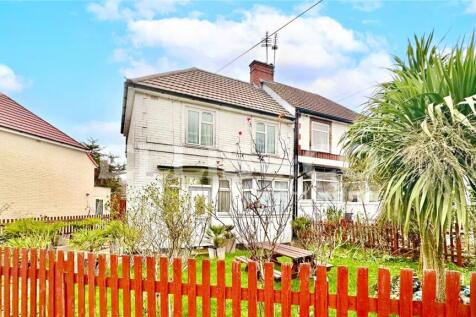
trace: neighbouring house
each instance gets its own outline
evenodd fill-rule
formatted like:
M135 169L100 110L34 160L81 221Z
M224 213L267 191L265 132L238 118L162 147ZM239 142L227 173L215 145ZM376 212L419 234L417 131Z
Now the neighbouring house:
M0 92L0 218L17 218L47 216L59 216L107 213L107 205L110 199L110 188L94 187L94 172L97 167L84 146L30 111L7 96Z
M295 172L295 183L297 198L295 202L295 216L303 215L318 214L325 216L326 212L330 208L343 211L349 217L358 217L374 220L378 211L379 201L375 187L366 182L358 182L343 179L343 172L347 165L342 154L340 140L350 125L358 117L357 113L339 104L320 95L306 91L274 81L274 66L259 62L260 71L251 79L255 85L259 86L290 112L294 114L295 120L295 153L296 157Z

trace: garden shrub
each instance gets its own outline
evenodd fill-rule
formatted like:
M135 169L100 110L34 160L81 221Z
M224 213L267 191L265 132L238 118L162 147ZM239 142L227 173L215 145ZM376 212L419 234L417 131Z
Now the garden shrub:
M83 229L87 228L88 229L92 229L96 227L100 226L105 223L104 222L102 219L98 218L89 218L81 220L80 220L69 223L70 227L71 226L75 229Z
M40 235L31 235L33 236L28 236L12 238L6 241L4 245L7 247L16 248L30 248L41 249L48 248L51 244L51 240L48 238L44 236Z
M75 232L69 241L69 246L76 250L79 250L91 252L99 251L101 249L110 241L110 237L105 229L100 229L88 230L86 229Z
M34 245L38 245L38 247L47 247L52 243L55 236L60 233L65 224L62 222L47 223L47 222L31 219L21 219L5 226L2 237L5 244L9 246L20 245L20 240L25 240L25 246L29 244Z
M301 216L294 219L291 224L293 230L299 238L299 236L300 234L311 229L312 222L310 218Z

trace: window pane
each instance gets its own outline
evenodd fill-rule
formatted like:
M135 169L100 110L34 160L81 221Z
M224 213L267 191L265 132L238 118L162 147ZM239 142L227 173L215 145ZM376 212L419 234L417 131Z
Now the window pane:
M260 132L264 133L265 131L265 125L262 123L257 123L256 127L256 131L259 132Z
M256 136L256 151L259 153L265 153L265 134L263 133L258 133L257 131Z
M335 182L321 181L317 181L316 184L316 199L320 201L337 201L338 199L339 187L339 183Z
M213 123L213 115L211 113L207 112L203 112L202 115L202 122L211 123Z
M377 186L375 185L369 185L369 202L378 202L379 200L379 190Z
M203 123L201 125L201 145L210 146L214 145L213 144L213 124Z
M272 188L271 181L259 180L258 183L258 190L271 190Z
M289 202L288 193L287 191L283 191L279 192L279 191L274 193L275 203L275 209L281 212L285 211L285 210L288 206Z
M303 181L303 199L312 199L311 196L312 196L311 187L312 187L311 184L312 184L311 181Z
M218 211L221 212L229 212L230 210L231 202L231 198L230 185L228 180L219 180L218 204Z
M328 152L329 150L329 134L326 132L324 132L313 130L312 135L312 149L314 150Z
M229 180L219 180L219 188L222 189L229 189L230 187Z
M324 132L329 132L329 128L330 128L329 124L318 122L312 122L312 129Z
M187 143L198 144L199 142L199 113L195 111L188 111L188 117L187 138Z
M267 153L271 153L274 154L275 152L275 127L273 126L268 126L267 129L267 143L266 147Z
M278 190L286 190L287 192L288 188L288 182L284 181L275 181L275 189Z

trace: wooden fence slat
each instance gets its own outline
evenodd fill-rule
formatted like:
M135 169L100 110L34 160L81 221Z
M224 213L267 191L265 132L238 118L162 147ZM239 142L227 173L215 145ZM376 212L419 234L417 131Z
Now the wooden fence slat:
M10 251L9 247L4 249L3 266L3 272L4 276L3 283L4 290L3 291L4 301L3 299L4 316L10 316L10 308L11 306L10 293Z
M47 308L48 316L55 316L55 266L56 268L55 254L54 250L50 250L48 254L48 301Z
M37 282L38 284L37 275L37 264L38 266L37 260L38 262L37 255L37 250L35 249L31 249L30 257L30 261L29 274L28 272L30 282L29 287L29 297L30 301L29 308L30 306L29 315L31 317L36 317L37 315Z
M337 302L336 317L347 317L348 313L348 269L341 266L337 268Z
M46 283L47 279L46 270L46 259L47 255L46 250L42 249L39 253L39 269L38 273L39 283L39 294L38 311L39 317L45 317L46 315Z
M196 263L195 259L188 259L188 286L188 316L191 317L196 317L196 305L197 299L196 278Z
M64 256L64 252L61 250L57 252L57 261L55 267L55 298L56 296L55 303L55 312L57 317L65 317L65 301L66 299L64 295L65 294L64 290L65 286L64 273L65 272L64 267L64 263L65 261Z
M264 266L264 312L265 316L274 316L274 268L273 263L265 263Z
M476 317L476 272L472 272L474 273L471 273L470 287L470 317Z
M23 248L21 251L21 261L20 274L21 284L20 309L21 316L27 316L28 312L28 300L29 302L28 293L28 270L29 254L28 249Z
M310 275L310 266L307 262L306 264L301 264L299 268L299 283L300 291L299 296L300 300L299 301L300 305L299 310L299 317L308 317L310 313L310 281L309 283Z
M174 313L173 311L173 316L176 317L181 317L182 315L182 263L180 258L174 258L173 261L173 285L174 283L173 296L174 300L173 305Z
M235 317L241 317L241 267L240 262L233 261L232 266L232 316Z
M19 312L19 306L18 308L19 300L19 274L18 270L19 266L19 252L18 248L13 250L12 269L11 277L12 279L12 315L14 316L18 316Z
M255 262L251 262L249 263L248 264L248 316L251 317L256 317L257 313L257 274L258 276L257 267L257 263Z
M326 317L329 315L328 308L328 289L327 272L327 268L324 266L318 266L316 270L315 293L315 306L314 308L316 317Z
M424 271L422 290L422 317L429 317L436 316L436 308L435 304L436 296L436 275L435 271L428 271Z
M288 264L283 264L281 268L281 313L282 317L291 317L291 280L291 273L292 267Z
M85 268L84 253L81 252L77 254L77 285L78 283L77 291L78 297L77 301L78 309L78 317L84 317L86 313L85 289Z
M134 270L134 284L133 289L134 287L135 305L135 317L143 317L143 301L142 278L142 257L138 256L134 256L133 258Z
M399 317L413 317L413 271L408 269L400 270L400 289L399 312Z
M130 257L128 256L122 256L121 260L122 266L122 275L121 279L123 283L123 316L126 317L130 317L131 315L131 308L130 277Z
M223 260L219 260L218 262L217 260L217 317L225 317L225 293L226 289L225 278L225 263Z
M379 268L378 273L378 288L377 305L377 309L378 317L390 317L390 302L391 304L390 297L391 291L390 274L389 269Z
M107 301L106 278L106 259L104 254L100 254L98 257L98 266L99 272L97 282L99 290L99 313L100 317L106 317L107 315Z
M5 252L5 248L4 248L0 246L0 312L3 311L3 300L4 300L2 295L3 291L3 283L2 278L5 274L4 275L3 259ZM1 233L1 228L0 230L0 235Z
M460 273L455 271L446 271L445 295L445 317L459 317L459 311L458 311L460 300L459 294L460 292Z
M208 260L204 260L202 264L202 316L205 317L210 317L211 312L210 310L210 306L211 302L210 297L210 263Z
M168 259L165 257L161 257L160 260L160 305L161 317L167 317L168 315L168 263Z
M111 293L110 291L111 303L111 317L119 317L119 301L118 278L118 259L117 255L111 255L110 258L110 280L111 286L110 284Z
M89 317L93 317L97 314L95 312L96 300L96 289L95 280L96 258L94 254L92 253L88 253L87 258L88 273L87 277L88 293L88 307Z
M368 268L358 268L357 273L357 294L356 303L357 317L367 317L369 310L369 297L368 274Z
M156 317L156 304L155 281L155 258L153 257L147 257L146 259L147 281L146 287L147 297L147 315L150 317Z
M66 287L65 291L66 301L66 317L75 317L74 303L75 297L74 274L74 270L75 256L74 252L70 251L67 254L66 273L66 277L65 281Z

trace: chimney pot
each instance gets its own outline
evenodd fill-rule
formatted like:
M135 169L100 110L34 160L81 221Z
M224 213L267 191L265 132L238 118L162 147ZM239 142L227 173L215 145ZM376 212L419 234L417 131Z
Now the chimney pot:
M274 81L274 65L265 63L255 60L249 65L250 69L250 83L256 86L261 86L261 82L264 81Z

